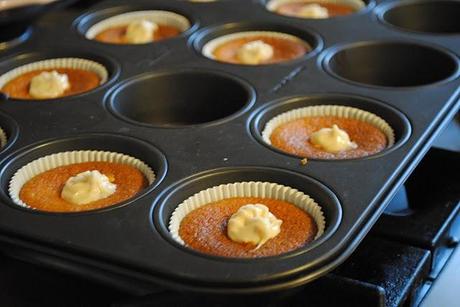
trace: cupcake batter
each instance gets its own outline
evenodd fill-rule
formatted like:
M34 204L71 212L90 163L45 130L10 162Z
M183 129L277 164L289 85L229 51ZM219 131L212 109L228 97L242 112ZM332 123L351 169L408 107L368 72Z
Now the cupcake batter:
M304 2L300 1L298 2L291 2L282 4L277 7L275 11L277 13L283 15L295 17L319 19L347 15L356 12L354 8L348 5L344 4L328 2L314 2L316 1L308 2Z
M141 31L135 29L136 25L132 24L118 26L112 27L101 32L96 35L94 39L101 42L115 44L131 44L146 43L156 41L173 37L177 36L182 32L177 28L172 26L157 24L155 23L151 31L149 31L150 34L150 38L141 37L139 40L135 36L139 37L138 33ZM132 30L128 32L130 25ZM139 36L144 36L145 34Z
M80 69L64 68L54 68L56 69L40 70L35 70L21 75L9 81L0 91L15 99L27 99L31 100L55 98L59 98L83 93L92 90L100 85L101 79L97 73L90 71ZM52 73L54 72L60 75L65 75L67 80L68 86L65 86L63 91L58 93L58 95L47 95L45 93L37 97L31 89L32 82L38 78L44 73ZM51 79L44 82L53 82Z
M135 167L119 163L105 162L84 162L58 167L42 173L34 177L24 184L19 194L21 200L32 208L43 211L58 212L73 212L93 210L110 206L124 201L134 196L147 187L148 183L142 172ZM116 190L108 196L92 202L81 204L76 204L64 199L61 194L66 183L70 178L87 171L93 171L96 170L110 179L110 182L116 185Z
M385 134L373 125L359 120L330 116L312 116L298 119L285 123L275 128L270 137L271 145L283 151L302 157L322 159L344 159L364 157L377 153L383 150L387 147L388 142ZM311 135L322 129L333 127L334 125L338 126L342 130L346 132L353 145L350 145L347 149L336 152L329 152L317 144L311 141Z
M266 35L258 35L256 36L242 37L227 41L216 47L212 53L214 58L219 61L237 64L255 65L264 64L269 64L292 60L300 57L313 49L306 43L296 40ZM247 54L254 50L257 50L257 58L253 60L254 56L247 56ZM245 62L245 58L249 58L249 60Z
M287 202L273 199L248 197L236 197L222 200L205 205L189 213L182 221L179 230L179 234L186 244L189 247L204 253L221 256L251 258L257 257L274 256L282 254L302 247L313 240L317 232L317 227L315 222L311 216L300 208ZM227 224L234 213L247 204L261 204L267 207L272 214L278 219L282 221L279 234L265 242L258 249L256 244L248 243L239 243L232 240L227 233Z

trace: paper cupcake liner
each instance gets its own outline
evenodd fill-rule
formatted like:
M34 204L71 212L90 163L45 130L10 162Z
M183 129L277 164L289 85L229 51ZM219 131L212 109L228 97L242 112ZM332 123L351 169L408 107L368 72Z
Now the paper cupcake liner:
M300 208L308 213L315 220L318 230L314 240L319 238L324 232L326 225L324 215L320 206L309 196L293 188L274 183L264 182L240 182L228 184L224 184L210 188L197 193L184 201L175 209L170 219L169 226L169 230L173 238L180 244L185 245L185 243L179 235L180 224L184 217L194 210L207 204L229 198L238 197L250 197L269 198L288 202Z
M182 32L188 30L191 26L189 21L186 17L172 12L159 10L146 10L144 11L135 11L117 15L106 19L99 22L89 28L85 35L86 38L91 40L95 38L98 34L110 28L129 24L130 22L143 19L162 25L166 25L178 28Z
M262 132L262 138L267 144L271 145L270 136L277 127L288 122L306 117L321 116L334 116L344 118L359 120L370 124L382 131L386 135L388 143L386 147L390 147L394 145L395 141L394 131L391 127L385 120L374 114L357 108L335 105L320 105L318 106L313 106L295 109L278 115L267 122Z
M4 147L6 145L7 141L7 136L5 132L1 127L0 129L0 149Z
M271 37L291 40L306 45L307 43L301 39L293 35L288 34L279 32L269 31L243 31L245 32L240 32L229 34L213 39L205 44L202 49L202 54L208 58L215 59L213 52L221 45L229 41L236 39L243 38L247 38L261 36Z
M135 158L124 154L105 151L86 150L84 151L72 151L64 152L48 155L33 161L22 167L15 173L10 181L9 188L9 195L15 204L25 207L30 207L19 198L19 194L24 184L34 177L44 172L58 167L77 163L90 162L108 162L125 164L136 168L144 174L150 185L155 179L155 175L151 168L144 162Z
M8 82L26 73L37 70L50 70L58 68L64 68L79 69L88 71L96 73L101 79L100 84L101 85L107 82L108 76L108 72L106 68L102 65L96 62L90 60L78 58L54 58L56 59L51 59L39 61L20 66L0 76L0 89L4 87Z
M308 3L312 2L319 3L330 3L347 5L358 11L359 10L363 9L366 5L364 1L360 0L272 0L268 2L266 6L268 10L273 11L277 11L278 7L284 4L291 3Z

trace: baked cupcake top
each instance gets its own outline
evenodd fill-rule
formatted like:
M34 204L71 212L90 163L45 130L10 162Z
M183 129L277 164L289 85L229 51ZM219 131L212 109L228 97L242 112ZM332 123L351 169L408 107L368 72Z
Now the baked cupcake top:
M147 187L154 179L154 174L150 168L141 161L125 155L107 152L89 151L77 151L56 154L44 157L28 164L17 171L11 180L10 184L9 193L14 202L19 205L42 211L55 212L75 212L93 210L114 205L131 198Z
M351 14L360 10L365 7L365 3L360 0L287 0L271 0L267 5L268 9L278 14L293 17L313 19L322 19Z
M296 59L301 57L312 50L312 47L304 41L292 35L277 32L263 31L249 31L230 34L214 39L209 42L204 46L202 51L205 56L214 60L224 62L235 64L252 65L259 65L279 63Z
M312 217L306 212L292 204L274 199L235 197L207 204L189 213L182 221L179 233L187 246L196 250L209 254L228 257L262 257L279 255L300 248L313 240L317 232L317 227Z
M85 162L58 167L47 171L32 178L24 184L19 195L20 199L30 207L41 211L60 212L73 212L93 210L110 206L124 201L134 196L147 187L147 181L144 175L139 170L134 167L118 163L104 162Z
M298 109L283 113L274 118L267 123L262 134L264 141L281 151L302 157L321 159L346 159L363 157L375 154L393 145L394 141L394 133L392 129L384 120L372 113L354 108L341 106L317 106Z
M86 59L70 58L60 58L40 61L24 65L10 71L0 77L0 91L14 99L33 100L53 99L76 95L89 91L96 88L107 81L108 73L104 66L100 64Z
M241 182L214 187L198 193L186 200L176 208L170 221L170 232L178 242L203 253L219 256L248 258L274 256L289 252L302 247L322 235L325 226L324 219L321 209L309 196L289 187L271 183L255 182Z
M138 11L130 12L114 16L104 20L92 26L86 33L86 38L104 43L117 44L143 44L150 43L177 36L183 32L190 28L190 22L184 17L175 13L167 11L152 10L150 11Z

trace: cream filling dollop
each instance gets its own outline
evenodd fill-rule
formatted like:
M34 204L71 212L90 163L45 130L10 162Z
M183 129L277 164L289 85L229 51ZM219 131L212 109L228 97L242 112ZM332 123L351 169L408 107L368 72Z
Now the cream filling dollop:
M305 5L299 10L298 15L299 17L308 18L320 19L329 17L328 9L318 4L314 3L315 4L307 4Z
M341 129L335 124L330 128L323 128L311 134L310 138L310 142L326 151L331 153L335 153L351 149L355 149L359 146L357 144L351 141L347 132Z
M50 72L41 72L39 75L32 77L29 89L29 94L34 98L41 99L45 99L56 98L62 95L66 90L70 88L70 85L67 74L61 74L56 71L52 71Z
M237 51L237 56L238 60L245 64L252 65L256 65L268 60L273 56L274 52L272 45L267 44L261 40L256 40L243 44Z
M125 38L128 43L136 44L140 44L152 42L154 39L154 34L158 27L156 23L146 20L142 19L143 20L132 21L134 22L129 23L125 34Z
M255 244L257 249L267 242L270 239L274 238L280 233L282 221L274 216L264 204L248 204L239 208L237 212L230 217L227 226L227 233L231 240L240 243L250 243Z
M68 179L65 184L61 193L61 197L68 202L78 205L82 205L105 198L115 193L117 187L116 184L111 183L108 177L96 170L86 171L78 174Z

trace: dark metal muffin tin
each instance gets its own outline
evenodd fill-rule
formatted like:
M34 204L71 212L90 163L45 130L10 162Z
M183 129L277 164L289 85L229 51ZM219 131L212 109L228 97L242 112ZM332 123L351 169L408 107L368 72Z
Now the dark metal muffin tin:
M0 104L0 126L8 131L9 143L1 152L0 207L0 240L17 246L29 260L108 282L138 292L153 290L156 286L211 292L251 293L284 289L302 285L335 268L350 255L378 218L389 201L426 152L435 136L458 110L460 32L430 33L408 31L389 24L398 18L386 18L390 12L405 2L371 1L366 9L353 15L322 20L307 20L276 15L266 10L262 1L232 0L201 3L166 0L133 2L125 0L101 3L88 12L66 11L45 16L34 28L29 40L1 52L0 73L4 73L17 66L44 58L76 56L95 60L105 65L110 73L109 82L97 89L77 96L38 102L3 98ZM169 217L176 205L196 192L219 184L250 180L269 181L294 187L310 195L323 207L327 222L326 235L306 247L281 256L249 260L212 257L182 247L172 240L167 229ZM51 153L80 149L109 150L131 155L147 162L157 174L157 179L150 187L132 200L103 210L74 214L43 213L18 207L9 198L7 191L10 178L17 169L35 159ZM294 108L322 104L337 104L357 107L374 113L385 119L395 130L396 145L374 156L358 159L335 161L311 160L303 166L298 158L281 152L263 143L260 135L264 125L272 116ZM310 54L291 62L253 67L215 62L202 56L199 49L212 37L242 30L261 30L284 31L307 40L314 48ZM193 27L179 37L145 45L112 45L86 40L83 33L93 22L124 12L143 9L158 9L176 12L189 18ZM411 4L426 1L407 1Z
M77 0L59 0L44 4L31 4L19 5L15 7L7 9L3 6L0 10L0 27L3 29L0 32L0 51L14 46L28 39L31 32L30 24L44 14L51 11L65 7L76 1Z

